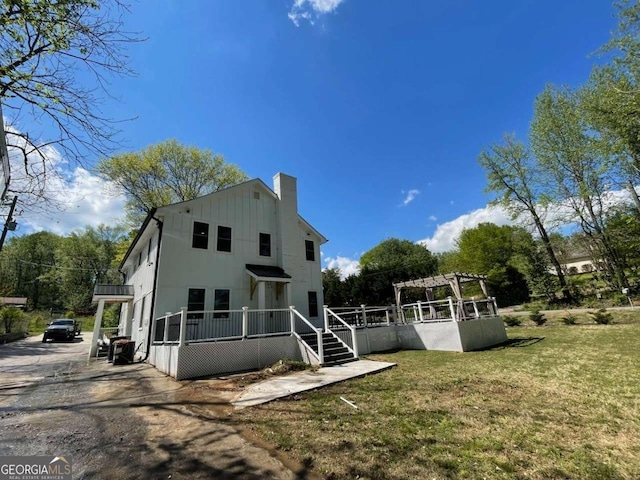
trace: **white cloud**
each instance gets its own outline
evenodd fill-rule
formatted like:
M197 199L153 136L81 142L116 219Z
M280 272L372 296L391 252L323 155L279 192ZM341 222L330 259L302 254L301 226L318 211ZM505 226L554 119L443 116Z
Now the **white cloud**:
M295 0L293 5L287 17L293 22L295 26L299 26L301 21L305 20L313 25L318 16L334 12L344 0Z
M407 194L402 205L405 206L412 202L417 196L420 192L420 191L416 189L412 189L407 192ZM405 191L401 192L404 193L404 192Z
M71 168L57 150L50 146L41 147L39 154L20 137L15 135L20 133L10 126L6 126L8 143L16 144L19 148L7 147L11 166L11 188L18 196L18 205L14 214L18 227L15 234L22 234L45 230L64 235L77 228L88 225L96 226L102 223L113 225L123 218L125 197L118 193L113 185L79 166ZM28 152L26 167L23 150Z
M455 247L455 242L464 228L472 228L483 222L490 222L498 225L513 224L508 213L498 207L487 206L487 207L475 210L467 214L462 215L451 221L438 225L434 234L431 238L426 238L417 242L424 245L432 252L443 252L451 250Z
M416 243L425 245L431 252L445 252L451 250L455 247L455 242L465 228L475 228L478 224L489 222L498 225L511 225L518 224L528 226L534 235L538 235L530 217L520 217L513 221L510 214L500 207L496 206L487 206L460 216L453 220L438 225L432 237L420 240ZM539 213L546 228L550 229L575 224L570 220L573 216L573 210L567 205L553 204L545 209L540 206ZM607 208L630 201L630 193L626 190L610 190L604 194L602 199L604 208Z
M428 218L428 220L433 221L433 222L437 221L437 217L434 215L430 215Z
M50 195L59 208L55 210L27 212L17 219L22 228L35 231L47 230L64 236L75 229L87 226L96 226L102 223L109 225L114 225L123 219L125 199L123 195L114 195L114 186L81 167L78 167L69 174L51 181L54 185L47 187L47 195Z
M353 259L346 257L338 256L334 258L328 256L325 260L327 269L338 268L340 271L340 275L343 280L351 275L357 275L360 270L359 260Z

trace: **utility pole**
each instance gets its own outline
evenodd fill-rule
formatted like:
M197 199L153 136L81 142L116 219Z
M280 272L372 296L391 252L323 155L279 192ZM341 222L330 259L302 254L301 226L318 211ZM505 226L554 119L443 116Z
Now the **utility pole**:
M2 234L0 238L0 251L2 250L6 236L8 231L14 231L16 228L16 223L13 219L13 214L17 201L18 196L14 196L12 201L8 215L3 228Z

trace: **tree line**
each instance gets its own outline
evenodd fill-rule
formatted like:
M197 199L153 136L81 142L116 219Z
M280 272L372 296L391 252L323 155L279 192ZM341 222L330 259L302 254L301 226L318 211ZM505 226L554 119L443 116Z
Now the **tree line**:
M586 82L577 88L549 84L535 100L533 117L527 141L521 141L511 134L505 135L503 141L485 148L478 159L487 174L487 190L497 195L494 203L507 209L518 224L533 226L543 244L545 256L555 271L565 299L571 300L571 294L559 261L557 250L549 235L549 227L555 225L573 225L579 230L583 249L590 253L607 283L618 289L631 287L629 275L630 263L628 248L616 239L622 223L635 224L640 210L640 201L635 186L640 180L640 46L640 5L634 1L623 1L616 5L619 21L611 40L598 51L608 57L608 61L595 66ZM616 190L628 192L628 201L616 197Z

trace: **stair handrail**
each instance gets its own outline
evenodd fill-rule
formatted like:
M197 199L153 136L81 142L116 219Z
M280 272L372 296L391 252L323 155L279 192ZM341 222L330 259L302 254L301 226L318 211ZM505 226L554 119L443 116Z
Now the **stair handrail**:
M356 333L356 327L350 325L346 322L338 315L325 305L324 308L324 316L325 330L330 333L336 338L353 354L355 358L358 358L357 338ZM351 333L352 338L353 348L349 347L346 343L331 330L329 326L329 314L349 329Z
M320 364L324 363L324 356L322 338L322 328L317 328L296 310L294 306L290 306L291 332L319 362ZM318 339L318 352L316 353L313 349L295 330L295 315L299 318L311 328L311 330L315 331Z

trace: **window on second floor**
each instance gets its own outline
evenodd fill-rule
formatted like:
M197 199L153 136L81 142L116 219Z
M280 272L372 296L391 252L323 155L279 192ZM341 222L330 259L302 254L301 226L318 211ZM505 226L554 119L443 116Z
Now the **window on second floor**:
M194 221L193 229L192 246L193 248L206 249L208 248L209 224L201 222Z
M315 249L314 242L311 240L305 240L306 258L309 261L315 261Z
M259 235L259 252L260 256L264 256L271 257L271 234L261 233Z
M232 231L231 227L219 226L218 225L217 248L218 251L227 252L231 252Z

